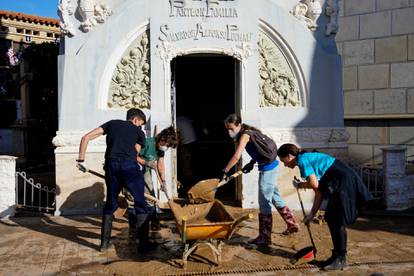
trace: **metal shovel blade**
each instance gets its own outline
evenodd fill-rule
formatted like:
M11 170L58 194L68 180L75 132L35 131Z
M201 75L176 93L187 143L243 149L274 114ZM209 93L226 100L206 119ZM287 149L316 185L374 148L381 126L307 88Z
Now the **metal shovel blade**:
M214 179L209 179L200 181L198 182L191 188L190 189L187 194L190 200L201 201L207 202L214 201L215 197L215 192L220 180L216 178L212 178Z
M237 177L242 174L242 173L241 169L230 176L225 180L221 181L217 178L204 180L197 183L191 188L190 189L187 194L189 199L192 201L199 202L207 202L214 201L215 197L215 194L218 188L226 184Z

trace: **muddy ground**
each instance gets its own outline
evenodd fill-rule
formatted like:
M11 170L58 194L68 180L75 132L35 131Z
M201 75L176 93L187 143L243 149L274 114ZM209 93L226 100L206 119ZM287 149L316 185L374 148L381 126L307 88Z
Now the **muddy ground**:
M253 210L254 218L242 224L235 235L222 246L222 262L219 267L212 264L213 256L207 246L201 246L189 260L187 268L183 270L181 257L183 245L174 220L166 216L162 223L162 231L150 233L160 245L156 251L145 255L137 255L134 241L128 238L128 221L122 217L116 219L112 232L114 246L110 251L102 253L97 250L99 244L100 222L99 217L57 217L13 218L8 222L0 222L0 275L55 275L94 274L111 275L141 275L148 274L155 275L203 272L207 273L232 272L236 275L243 273L259 275L307 275L320 273L317 268L306 267L302 270L290 267L289 259L300 249L311 244L303 224L300 232L289 237L280 234L286 228L278 214L274 213L272 244L269 248L259 248L247 243L258 234L257 212ZM348 231L348 259L351 267L340 275L370 275L375 272L380 272L386 275L414 275L414 216L410 214L388 214L381 211L373 211L358 219L357 223ZM326 224L312 224L312 231L317 248L317 259L322 260L329 257L332 245ZM234 207L226 208L236 217L248 212ZM302 217L297 211L296 217ZM333 276L338 273L328 273Z

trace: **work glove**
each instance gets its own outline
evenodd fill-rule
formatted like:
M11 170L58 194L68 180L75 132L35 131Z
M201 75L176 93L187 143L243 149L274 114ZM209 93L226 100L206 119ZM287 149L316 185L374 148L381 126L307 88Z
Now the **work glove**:
M77 159L76 162L77 162L76 166L80 171L84 172L84 173L88 171L87 167L86 166L85 160L81 159Z
M293 185L295 189L299 189L300 187L301 181L295 177L292 181L292 185Z
M223 169L221 173L222 173L220 180L220 182L225 181L227 181L229 177L229 173L224 171Z
M245 174L246 174L252 171L256 162L252 159L251 161L242 168L242 172Z
M145 166L147 167L155 170L157 167L157 161L155 160L147 160L149 161L145 161Z
M167 193L167 186L165 181L162 181L160 187L161 191L164 191L162 192Z

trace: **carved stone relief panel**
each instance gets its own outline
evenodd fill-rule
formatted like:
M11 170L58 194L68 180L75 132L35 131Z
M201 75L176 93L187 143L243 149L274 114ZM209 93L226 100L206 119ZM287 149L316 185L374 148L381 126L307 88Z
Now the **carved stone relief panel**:
M79 28L82 32L86 33L93 29L98 23L102 24L107 20L109 16L113 13L107 4L97 0L59 0L58 5L58 14L60 18L60 26L63 34L68 35L70 38L76 34L76 29L74 24L78 24L78 21L81 21ZM75 14L78 11L81 20L76 19Z
M150 88L150 60L149 37L149 29L138 37L127 50L117 65L111 81L109 92L108 106L111 108L134 108L150 109L151 105Z
M301 106L299 91L297 80L285 57L277 45L264 33L260 30L258 43L259 49L259 72L260 78L259 82L260 94L260 107L288 107Z

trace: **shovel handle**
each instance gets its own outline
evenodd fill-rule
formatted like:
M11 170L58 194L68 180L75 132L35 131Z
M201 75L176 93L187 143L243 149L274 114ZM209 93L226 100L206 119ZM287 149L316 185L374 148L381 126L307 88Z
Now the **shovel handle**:
M312 245L314 249L314 254L316 254L316 248L311 231L310 226L309 224L306 224L307 229ZM305 219L306 215L302 199L298 188L296 188L296 189L300 203L302 211L304 217Z
M220 187L226 184L230 181L234 179L243 173L242 170L240 170L236 172L230 176L225 180L220 181L214 190L216 190Z
M105 175L102 174L93 170L88 169L82 165L81 164L77 164L77 167L83 172L87 172L99 177L105 179ZM162 203L156 198L146 193L144 193L144 197L149 200L155 202L157 205L162 206Z
M158 169L155 169L156 175L157 175L157 179L160 185L162 184L161 178L159 173ZM165 195L166 196L168 201L170 201L170 198L167 192L168 191L163 191Z

